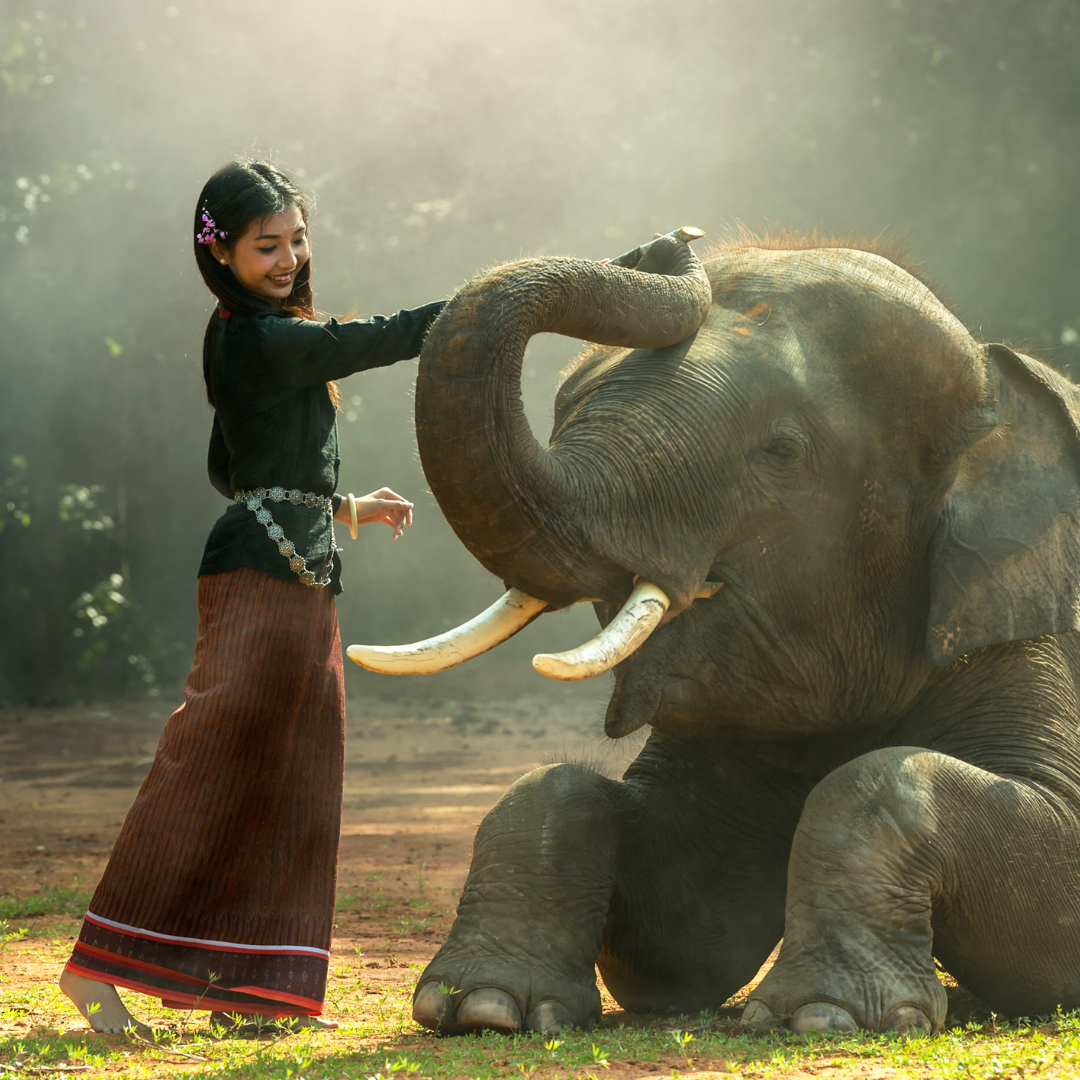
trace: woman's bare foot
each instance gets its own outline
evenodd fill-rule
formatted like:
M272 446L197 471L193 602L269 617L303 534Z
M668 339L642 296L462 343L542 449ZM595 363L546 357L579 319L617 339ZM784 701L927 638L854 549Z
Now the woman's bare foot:
M338 1023L307 1015L293 1016L267 1016L258 1014L223 1012L214 1011L210 1016L211 1025L218 1025L231 1034L247 1035L264 1033L269 1034L287 1031L296 1031L306 1028L328 1031L338 1030Z
M59 987L88 1021L95 1032L119 1033L129 1029L147 1033L152 1029L135 1019L126 1008L112 985L83 977L65 969L59 979Z

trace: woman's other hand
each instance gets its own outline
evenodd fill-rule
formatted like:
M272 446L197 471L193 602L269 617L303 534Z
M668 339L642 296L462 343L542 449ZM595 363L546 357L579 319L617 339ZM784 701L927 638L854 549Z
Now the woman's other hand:
M384 523L393 530L393 540L398 539L403 533L404 527L412 524L413 504L386 486L364 496L355 498L358 525L377 523ZM334 519L348 526L352 523L348 498L343 498Z

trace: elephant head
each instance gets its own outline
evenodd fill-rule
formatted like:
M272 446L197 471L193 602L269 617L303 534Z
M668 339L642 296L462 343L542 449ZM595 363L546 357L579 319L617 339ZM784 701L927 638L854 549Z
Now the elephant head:
M1077 454L1080 410L1076 388L1046 367L1001 346L981 346L927 287L890 259L859 248L738 243L699 265L686 244L659 241L636 270L559 257L528 260L496 268L464 287L443 312L425 343L416 390L417 437L427 479L453 529L481 562L513 587L473 653L494 644L543 611L591 597L602 625L626 624L618 639L566 660L589 674L617 662L606 731L621 736L646 723L674 731L710 724L747 737L873 732L910 703L934 670L978 646L1080 628ZM577 359L559 389L549 446L536 443L520 405L520 362L530 334L553 331L599 343Z

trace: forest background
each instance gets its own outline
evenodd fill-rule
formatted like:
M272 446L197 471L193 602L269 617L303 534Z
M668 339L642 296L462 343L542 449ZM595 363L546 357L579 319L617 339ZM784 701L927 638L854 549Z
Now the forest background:
M907 234L910 251L977 335L1027 348L1067 373L1080 376L1080 6L1072 0L318 0L299 5L275 0L0 0L0 550L0 702L46 703L175 691L189 664L196 630L196 573L206 533L226 505L205 479L205 455L211 417L201 386L200 341L212 304L195 271L191 238L196 193L214 167L236 154L270 156L318 194L312 227L317 303L328 312L385 313L446 296L482 267L523 255L555 253L603 258L685 223L720 239L739 227ZM340 616L344 641L412 641L473 615L502 589L458 544L426 490L412 431L413 362L345 381L341 427L342 489L360 493L385 483L417 500L417 524L398 545L373 527L347 548ZM531 346L524 367L525 406L543 442L558 372L577 344L543 337ZM575 644L589 632L591 612L577 611L536 626L475 665L490 676L539 649Z

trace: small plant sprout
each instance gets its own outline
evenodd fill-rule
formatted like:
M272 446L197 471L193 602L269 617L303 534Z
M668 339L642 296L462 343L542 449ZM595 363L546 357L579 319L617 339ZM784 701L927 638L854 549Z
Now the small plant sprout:
M0 944L4 944L15 941L20 941L26 936L28 932L27 928L23 927L11 929L7 920L0 920Z
M678 1048L684 1051L689 1043L694 1040L694 1035L687 1030L682 1032L674 1032L672 1036Z
M87 1004L87 1016L92 1016L99 1012L101 1008L100 1002L95 1002Z
M605 1051L602 1050L593 1043L591 1046L594 1064L606 1067L609 1065L609 1061Z
M544 1043L545 1049L549 1051L554 1058L554 1051L564 1044L558 1039L553 1039Z
M420 1072L420 1063L409 1061L406 1056L401 1055L393 1063L388 1059L383 1062L387 1077L391 1076L396 1073L405 1073L410 1074ZM381 1077L383 1074L377 1074Z

